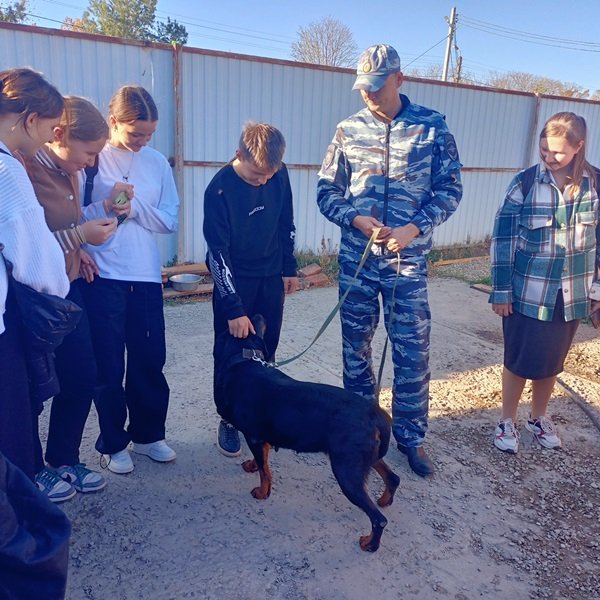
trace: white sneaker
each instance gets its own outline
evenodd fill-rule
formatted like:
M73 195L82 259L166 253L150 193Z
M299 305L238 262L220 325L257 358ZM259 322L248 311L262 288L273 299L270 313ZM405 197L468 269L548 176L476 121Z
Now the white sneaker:
M133 443L132 451L139 454L145 455L158 462L170 462L176 459L176 452L168 446L164 440L160 440L155 442L146 444L137 443Z
M103 453L102 458L106 461L107 467L111 472L118 474L124 474L132 472L135 469L129 452L126 448L121 451L108 455Z
M533 420L530 415L525 425L526 429L532 433L542 447L550 449L559 449L563 446L556 427L550 418L546 416L541 416Z
M504 452L515 454L518 452L519 442L519 434L513 422L512 418L507 418L507 419L499 421L496 427L495 432L494 445L500 450Z

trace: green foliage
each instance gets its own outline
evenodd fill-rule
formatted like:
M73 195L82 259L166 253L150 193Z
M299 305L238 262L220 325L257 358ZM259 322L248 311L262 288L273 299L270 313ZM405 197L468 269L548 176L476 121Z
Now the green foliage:
M80 19L66 19L63 24L63 28L92 33L96 33L123 38L170 43L185 44L188 38L186 28L175 20L167 18L167 22L156 21L155 17L157 0L90 0L87 8Z
M155 41L164 43L184 45L188 42L188 34L186 28L175 20L171 20L170 17L167 17L167 22L157 22L155 26Z
M11 23L25 23L27 19L27 0L17 0L11 3L4 2L0 3L0 21Z

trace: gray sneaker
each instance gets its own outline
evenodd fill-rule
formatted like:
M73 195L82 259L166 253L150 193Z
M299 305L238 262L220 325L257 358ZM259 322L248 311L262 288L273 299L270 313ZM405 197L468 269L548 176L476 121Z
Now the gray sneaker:
M231 457L235 457L241 455L241 445L239 433L233 426L224 420L221 420L217 432L217 447L220 452L226 456Z
M69 483L78 491L82 493L93 492L103 489L107 483L103 476L99 473L88 469L84 463L80 463L75 465L65 465L56 469L57 474L65 481Z
M35 483L42 494L52 502L57 503L72 499L76 494L76 490L70 483L62 479L57 472L47 467L46 467L35 476Z

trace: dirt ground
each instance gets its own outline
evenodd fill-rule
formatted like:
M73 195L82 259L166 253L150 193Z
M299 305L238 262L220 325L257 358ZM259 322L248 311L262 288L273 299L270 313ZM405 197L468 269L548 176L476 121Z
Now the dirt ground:
M211 398L211 306L206 301L166 307L168 346L167 375L172 391L167 438L179 456L174 464L161 465L134 454L135 472L122 476L105 471L110 485L98 494L80 495L62 506L73 523L68 599L124 599L356 600L515 598L600 599L600 433L575 403L557 389L549 410L562 431L563 451L542 450L522 426L522 446L518 456L505 455L492 448L492 428L499 414L502 344L500 321L487 306L487 297L460 281L435 277L429 284L433 316L431 364L432 369L430 427L426 446L438 469L430 480L414 475L396 448L391 446L386 460L402 480L394 504L385 511L389 522L377 554L362 553L357 540L370 529L366 516L345 499L334 480L325 455L298 455L286 449L272 454L273 492L267 501L257 501L249 494L259 476L242 472L241 462L250 455L246 447L240 459L225 458L215 450L216 415ZM279 359L286 358L305 348L336 301L335 288L302 291L288 298ZM570 358L564 381L588 400L590 409L600 418L600 344L593 328L582 324ZM306 355L284 369L295 378L340 385L341 366L339 325L336 318L325 334ZM92 447L97 433L96 415L89 416L81 458L96 469L100 459ZM379 479L372 476L369 486L373 495L380 493ZM375 340L377 362L381 357L382 335ZM384 386L391 383L389 359L384 374ZM389 409L389 388L382 393L381 403ZM529 405L523 402L519 414L524 419Z

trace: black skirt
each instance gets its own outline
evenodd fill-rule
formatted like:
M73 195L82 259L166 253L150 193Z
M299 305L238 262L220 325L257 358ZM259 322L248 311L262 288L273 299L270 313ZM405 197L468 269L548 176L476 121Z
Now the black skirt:
M558 293L556 304L552 321L543 321L529 317L515 311L512 315L503 318L504 350L504 365L509 371L522 378L533 380L548 378L557 375L563 371L564 363L579 324L579 320L564 322L564 304L562 292Z

